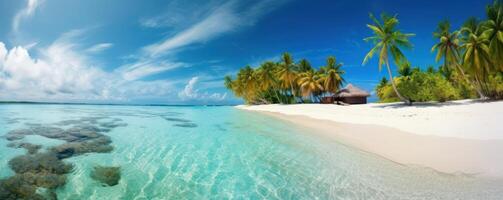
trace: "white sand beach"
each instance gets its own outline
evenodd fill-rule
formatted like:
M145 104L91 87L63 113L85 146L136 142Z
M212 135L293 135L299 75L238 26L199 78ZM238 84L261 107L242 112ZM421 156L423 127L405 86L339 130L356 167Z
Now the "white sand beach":
M480 102L467 100L442 103L419 104L411 106L405 106L400 103L380 104L374 103L362 105L341 106L337 105L314 104L278 105L238 106L238 108L253 111L259 111L309 128L315 132L331 137L339 141L382 156L399 163L429 167L442 172L475 174L483 176L494 176L503 177L503 101L495 102Z

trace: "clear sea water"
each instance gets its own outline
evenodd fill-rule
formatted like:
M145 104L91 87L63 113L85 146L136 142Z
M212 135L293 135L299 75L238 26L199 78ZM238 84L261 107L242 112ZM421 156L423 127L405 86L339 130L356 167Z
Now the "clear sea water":
M0 137L10 131L25 127L29 123L52 124L62 121L87 117L102 116L102 120L119 119L128 126L114 128L105 134L111 137L114 150L110 153L91 153L63 160L75 166L69 175L66 185L55 190L59 199L503 199L503 181L462 174L445 174L423 167L402 165L315 134L299 126L267 116L224 106L216 107L192 106L133 106L0 104ZM122 178L117 186L106 187L90 178L91 169L96 165L121 166ZM14 175L7 162L15 156L26 154L25 150L8 148L6 138L0 138L0 179ZM43 145L48 148L65 142L40 136L28 136L23 141Z

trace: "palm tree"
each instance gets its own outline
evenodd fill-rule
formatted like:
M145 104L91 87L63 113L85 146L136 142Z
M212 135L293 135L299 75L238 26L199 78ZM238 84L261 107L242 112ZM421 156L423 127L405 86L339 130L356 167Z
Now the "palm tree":
M396 66L400 66L406 59L399 47L408 48L412 48L412 44L409 42L408 38L415 35L403 33L396 29L399 22L396 16L391 17L383 14L381 17L382 23L370 13L370 17L374 24L368 24L367 27L371 29L374 34L375 35L364 39L367 42L372 42L374 46L367 54L364 59L363 64L365 64L372 58L375 53L379 53L379 60L378 65L380 70L382 69L382 65L385 64L386 65L391 84L396 94L401 100L410 105L411 101L408 99L403 97L398 91L394 82L393 76L390 68L389 59L389 55L391 55Z
M463 64L474 77L479 87L483 90L484 94L481 94L481 98L486 98L487 90L485 86L485 78L489 74L490 70L491 63L491 59L489 47L489 41L483 31L481 24L474 18L470 18L463 26L461 30L462 35L461 39L462 43L461 47L464 51L463 58Z
M459 42L459 38L460 32L456 31L450 32L451 24L447 21L443 21L439 23L436 31L433 34L435 38L439 39L439 42L433 46L431 50L432 52L437 51L436 62L439 62L442 58L444 62L444 67L451 68L457 71L466 82L470 84L471 83L465 73L460 64L460 56L459 49L460 47ZM481 98L483 95L478 87L474 86L475 89Z
M258 92L257 81L256 76L254 70L250 66L246 66L246 67L240 69L238 73L238 82L239 88L237 92L241 97L242 95L244 99L249 103L255 103Z
M320 80L319 76L317 76L313 69L308 71L300 74L300 77L297 82L302 92L302 96L307 97L311 97L313 93L323 90L323 87Z
M302 59L298 64L299 72L304 73L302 72L306 72L312 70L313 70L313 69L311 65L308 60L304 59Z
M277 87L277 81L274 74L276 66L274 62L272 62L268 61L268 62L263 63L257 71L257 77L260 84L259 88L260 87L262 91L271 92L273 92L279 102L281 100L278 95L276 85Z
M224 85L227 89L232 90L233 90L233 81L230 75L226 75L224 78Z
M277 74L278 78L281 82L281 86L285 89L289 88L291 93L295 98L295 91L294 89L295 85L294 85L297 78L297 71L292 58L290 54L285 52L282 56L282 61L279 65Z
M431 50L432 52L437 51L436 62L443 58L444 66L451 67L456 67L460 65L456 65L459 61L460 58L459 53L459 41L458 37L459 35L459 31L450 32L451 24L447 21L443 21L438 24L437 30L433 34L435 38L439 39L439 42L433 46ZM455 69L460 71L460 73L464 73L462 69L458 67L459 68Z
M324 74L323 75L322 78L324 90L325 92L329 92L333 94L334 94L339 90L342 85L343 82L345 82L344 78L341 76L346 72L342 70L341 69L343 64L341 63L337 63L336 59L334 56L330 56L327 58L327 62L326 66L320 68L320 73Z
M488 36L489 42L489 47L491 54L493 60L495 65L495 70L499 70L499 71L503 72L503 4L499 1L496 0L492 5L487 5L486 12L488 20L484 24L485 32Z

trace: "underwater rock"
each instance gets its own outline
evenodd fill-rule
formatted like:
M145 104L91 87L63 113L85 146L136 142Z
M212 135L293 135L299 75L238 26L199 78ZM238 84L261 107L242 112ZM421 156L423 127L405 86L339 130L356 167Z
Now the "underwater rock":
M180 124L174 124L173 126L188 128L193 128L197 127L197 124L193 123L184 123Z
M113 186L117 185L121 177L120 167L111 167L99 166L95 166L91 173L91 178L102 183L105 187L105 184L109 186Z
M66 175L49 174L45 174L25 173L23 174L17 174L13 176L6 179L0 180L0 199L51 199L55 199L55 193L51 190L66 184ZM39 188L45 188L47 191L40 194L41 192L36 190Z
M48 153L39 153L31 155L24 155L18 156L12 159L8 162L11 169L18 174L27 173L27 172L38 173L64 174L68 173L73 169L72 165L64 163L63 161L59 159L55 153L50 152Z
M34 154L38 152L38 150L42 148L42 145L33 144L29 143L9 143L7 146L11 148L23 148L27 150L28 154Z
M45 199L41 196L42 195L36 194L36 189L37 189L35 185L31 184L25 180L15 176L6 179L0 180L0 199L5 200L29 199L32 200L41 200Z

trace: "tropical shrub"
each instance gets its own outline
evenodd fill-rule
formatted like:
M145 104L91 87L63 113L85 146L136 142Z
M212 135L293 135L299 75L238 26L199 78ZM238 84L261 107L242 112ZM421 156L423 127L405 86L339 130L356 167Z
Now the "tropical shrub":
M446 79L439 73L434 73L430 70L426 72L414 70L409 76L400 76L395 78L395 82L397 86L398 91L413 102L418 102L437 101L442 102L450 100L455 100L461 98L459 91ZM399 101L399 99L393 91L391 84L381 81L381 82L376 89L376 93L380 100L380 102L392 102Z

